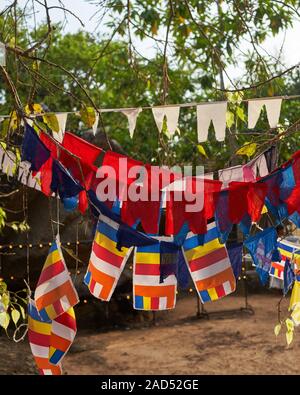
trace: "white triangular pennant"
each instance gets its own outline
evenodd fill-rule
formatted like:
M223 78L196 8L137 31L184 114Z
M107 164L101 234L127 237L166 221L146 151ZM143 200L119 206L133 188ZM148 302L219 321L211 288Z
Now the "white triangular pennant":
M95 121L92 127L93 133L94 137L95 136L97 131L99 120L99 115L97 112L95 115Z
M209 127L212 120L214 126L216 139L219 141L224 141L225 137L226 129L226 120L227 102L222 102L218 103L205 104L197 105L197 122L198 142L203 142L207 141Z
M68 113L57 113L55 114L59 125L59 132L57 133L53 133L53 137L59 142L62 143L65 132L66 126L67 121Z
M128 120L130 137L132 138L133 136L136 125L137 118L140 113L141 111L142 113L142 108L136 108L134 109L127 109L120 111L125 115L126 115Z
M282 100L281 98L277 99L255 100L249 100L248 105L248 128L253 129L257 122L261 112L263 106L267 107L266 108L267 116L270 128L276 128L278 125L280 116Z
M163 131L162 130L163 125L164 117L166 117L167 123L167 132L169 137L173 136L178 126L179 115L180 111L180 107L178 106L172 106L170 107L156 107L152 108L152 112L159 132Z

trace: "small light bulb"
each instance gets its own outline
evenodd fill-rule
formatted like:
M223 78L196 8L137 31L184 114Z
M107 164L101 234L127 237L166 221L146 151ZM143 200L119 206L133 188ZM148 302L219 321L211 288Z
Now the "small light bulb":
M19 248L22 249L23 247L22 243L21 245L20 243Z
M190 293L194 291L193 290L191 287L189 290Z
M83 302L86 304L88 303L88 302L85 298Z
M127 300L130 300L130 295L128 295L126 296Z

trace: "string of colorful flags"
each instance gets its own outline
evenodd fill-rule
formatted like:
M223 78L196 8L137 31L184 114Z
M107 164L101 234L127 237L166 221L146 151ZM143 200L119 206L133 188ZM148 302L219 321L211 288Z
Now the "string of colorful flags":
M164 120L166 120L166 133L170 139L178 129L178 125L180 116L180 109L183 107L196 107L197 121L197 128L198 142L201 143L207 141L210 124L212 123L214 127L215 135L217 141L224 141L226 129L226 116L228 108L228 101L221 101L219 102L187 103L183 104L149 107L127 108L105 109L99 109L97 113L91 108L88 110L93 112L93 120L91 128L95 136L99 122L99 113L111 112L119 112L127 117L129 134L132 139L133 137L138 117L143 110L151 109L155 122L159 132L163 131ZM270 128L275 128L278 126L281 112L282 100L293 99L299 96L295 96L269 97L245 100L248 102L248 129L254 129L260 117L263 108L265 108ZM46 116L55 115L57 123L57 129L53 136L57 141L62 142L66 128L68 115L73 114L80 115L80 112L78 112L35 113L28 116L27 122L32 125L34 119L42 115ZM0 121L10 117L11 115L0 116Z
M154 169L150 166L110 151L106 152L68 132L64 134L61 144L42 131L26 125L22 148L21 160L16 170L13 153L0 146L0 164L3 171L27 185L41 191L47 196L57 195L68 210L77 208L84 214L89 206L97 224L91 254L84 281L93 296L104 301L110 300L129 256L133 253L133 307L138 310L157 311L175 308L178 283L182 287L187 287L191 278L202 302L215 301L235 291L237 278L241 275L242 252L243 246L248 249L262 283L266 284L270 275L284 282L283 291L285 295L293 287L291 302L291 319L294 325L299 325L300 310L298 250L279 238L275 226L288 219L300 228L300 150L287 162L272 172L269 167L272 160L272 147L248 164L218 172L219 179L204 178L201 193L204 200L204 208L191 214L185 210L186 201L175 201L171 189L164 210L161 195L158 201L131 201L129 196L124 199L124 185L130 185L138 180L128 176L131 167L138 165L143 169L144 181L139 188L149 188L153 169L160 173L169 172L169 184L158 178L160 191L178 179L176 174L166 169ZM79 299L64 260L58 238L52 243L35 291L34 298L29 305L29 340L36 363L42 374L61 374L61 362L77 334L74 308ZM115 169L116 192L113 201L108 200L96 191L98 185L96 160L102 155L102 166L108 165ZM253 223L258 223L264 209L272 215L274 225L251 235ZM235 223L239 226L245 237L244 243L230 244L227 239ZM127 171L124 176L118 170L117 164L123 157L129 162ZM159 226L163 210L165 214L165 236L159 236ZM191 177L185 188L192 189L198 177ZM136 229L138 222L144 231Z

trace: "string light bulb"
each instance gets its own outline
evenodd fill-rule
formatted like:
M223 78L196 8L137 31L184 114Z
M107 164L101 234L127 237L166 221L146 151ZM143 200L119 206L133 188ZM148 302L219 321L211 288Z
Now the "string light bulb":
M189 292L192 293L193 291L192 287L191 289L190 287Z
M127 300L130 300L130 295L128 295L126 296Z
M10 279L13 280L14 280L14 276L11 276Z
M85 298L83 301L84 304L87 304L88 302Z
M22 243L21 245L20 243L19 248L22 249L23 247Z
M39 247L42 248L43 246L43 244L39 244Z

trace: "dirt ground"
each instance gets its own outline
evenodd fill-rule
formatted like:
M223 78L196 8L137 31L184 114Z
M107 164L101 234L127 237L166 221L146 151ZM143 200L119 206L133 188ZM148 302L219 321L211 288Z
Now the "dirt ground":
M196 309L196 299L194 294L179 300L175 310L157 316L156 325L134 329L129 326L125 329L120 329L97 333L84 331L79 331L72 347L64 360L64 373L69 375L92 374L218 374L300 374L300 328L295 330L295 339L288 349L285 340L285 331L275 338L273 330L277 320L277 303L280 295L250 295L249 302L256 314L252 315L245 313L211 314L208 319L195 319ZM0 339L0 347L2 358L0 358L0 374L36 374L35 368L27 341L15 344L2 335ZM244 299L238 295L205 305L209 312L239 308L244 305ZM281 310L286 314L288 301L283 301Z

